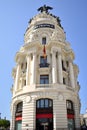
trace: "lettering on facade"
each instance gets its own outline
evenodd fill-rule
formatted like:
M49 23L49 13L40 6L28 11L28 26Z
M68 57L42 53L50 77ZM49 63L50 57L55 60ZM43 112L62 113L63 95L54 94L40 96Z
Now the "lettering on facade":
M40 24L36 25L34 29L43 28L50 28L55 29L55 26L52 24L47 24L43 23L45 24Z

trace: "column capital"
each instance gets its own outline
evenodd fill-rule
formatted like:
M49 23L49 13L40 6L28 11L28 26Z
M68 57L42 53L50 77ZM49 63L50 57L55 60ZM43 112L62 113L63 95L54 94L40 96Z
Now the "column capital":
M23 62L23 58L21 57L20 57L16 60L17 64L21 64Z
M51 54L56 54L57 51L53 49L51 50Z
M26 59L29 58L31 54L29 52L26 56Z

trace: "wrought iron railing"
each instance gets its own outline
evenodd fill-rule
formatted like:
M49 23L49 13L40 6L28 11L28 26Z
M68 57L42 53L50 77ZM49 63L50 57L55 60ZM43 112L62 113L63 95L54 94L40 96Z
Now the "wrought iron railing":
M49 63L41 63L39 64L40 68L42 68L49 67Z

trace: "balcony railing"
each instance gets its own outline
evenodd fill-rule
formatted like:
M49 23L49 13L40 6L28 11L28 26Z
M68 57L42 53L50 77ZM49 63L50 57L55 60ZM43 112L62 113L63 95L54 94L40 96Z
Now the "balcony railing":
M40 68L42 68L49 67L49 63L41 63L39 64Z
M52 88L52 84L38 84L37 83L36 88Z

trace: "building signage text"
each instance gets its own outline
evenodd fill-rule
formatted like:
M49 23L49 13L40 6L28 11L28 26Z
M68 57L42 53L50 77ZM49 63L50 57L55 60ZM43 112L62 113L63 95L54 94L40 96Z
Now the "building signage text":
M54 29L56 27L52 24L48 24L44 23L43 24L39 24L35 26L35 29L40 28L50 28Z

